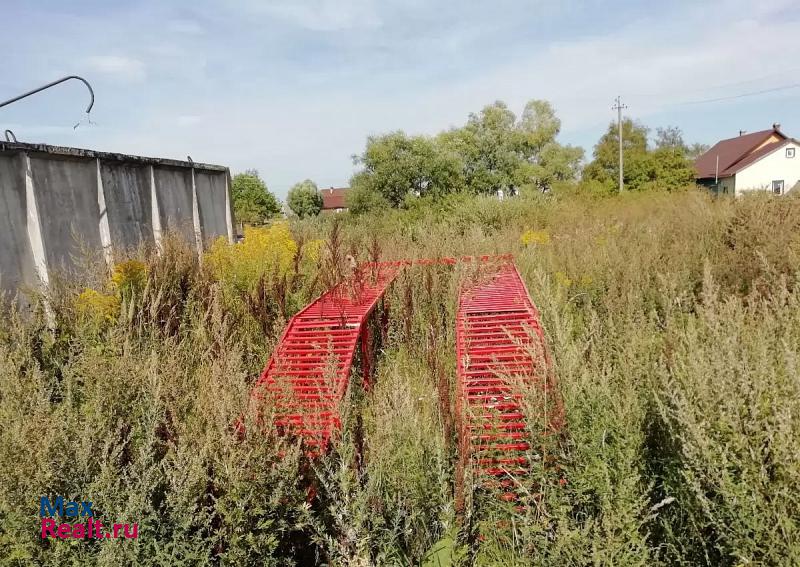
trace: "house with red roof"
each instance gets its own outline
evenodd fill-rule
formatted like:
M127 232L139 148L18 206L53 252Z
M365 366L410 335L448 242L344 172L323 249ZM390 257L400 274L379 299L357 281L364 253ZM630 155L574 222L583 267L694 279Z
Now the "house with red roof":
M774 124L771 129L750 133L740 132L739 136L721 141L697 158L695 163L696 177L698 184L708 187L720 194L740 195L750 191L769 191L776 194L784 194L792 190L800 190L800 143L781 132L779 124Z
M338 188L330 187L330 188L319 189L323 201L322 212L324 213L341 212L347 210L348 207L346 199L349 188Z

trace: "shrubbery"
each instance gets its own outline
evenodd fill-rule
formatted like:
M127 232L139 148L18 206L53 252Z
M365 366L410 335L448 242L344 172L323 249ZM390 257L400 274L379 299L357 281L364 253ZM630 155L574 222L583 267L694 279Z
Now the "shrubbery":
M797 380L800 343L800 201L761 195L737 200L714 200L698 192L661 193L596 200L551 195L508 200L456 197L405 210L338 220L314 219L253 230L240 244L217 243L200 262L189 248L167 240L162 254L114 270L114 285L99 278L82 298L86 283L69 282L32 316L3 315L0 344L0 565L70 563L163 565L167 564L368 565L415 564L454 556L461 565L684 565L794 564L800 561L799 496L800 387ZM463 522L456 517L453 486L457 459L453 411L455 302L460 282L471 276L467 267L416 267L399 278L388 297L392 316L388 340L372 391L351 388L343 434L331 455L303 469L297 447L284 445L266 419L258 426L248 393L288 317L329 283L319 268L348 253L366 261L377 238L384 258L453 256L512 252L542 316L564 404L566 423L562 436L542 436L535 419L531 421L536 466L525 487L537 504L519 511L471 489ZM105 519L139 522L139 540L59 542L41 541L35 521L39 496L61 494L92 500ZM354 466L356 416L363 416L365 466ZM317 499L307 503L307 474L317 477ZM83 311L100 314L99 327L82 320ZM244 415L244 437L232 425ZM539 403L535 389L528 393L531 407Z

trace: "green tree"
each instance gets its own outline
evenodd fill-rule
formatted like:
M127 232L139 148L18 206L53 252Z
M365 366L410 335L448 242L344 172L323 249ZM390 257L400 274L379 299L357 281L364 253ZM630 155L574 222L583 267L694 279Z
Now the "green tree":
M503 102L498 101L483 108L479 114L470 114L466 126L441 133L437 139L439 144L460 156L463 163L463 173L466 185L471 191L481 194L491 194L514 187L514 173L520 163L518 133L515 128L516 117Z
M289 207L298 217L303 218L310 216L315 216L319 214L323 205L323 200L321 195L318 190L317 185L312 181L308 179L296 184L289 190L287 197L287 203Z
M237 220L248 224L263 224L281 213L281 206L278 200L268 189L264 181L260 178L257 170L250 169L242 173L235 175L232 180L231 193L234 211Z
M694 177L691 161L686 156L686 148L679 129L675 128L657 129L656 150L650 151L647 144L648 128L629 119L624 119L623 127L624 182L626 189L634 191L656 189L673 190L690 185ZM594 149L594 160L584 168L583 179L605 187L605 192L613 192L617 186L618 174L618 126L612 122Z
M467 186L475 193L493 194L500 190L517 190L526 186L535 187L539 190L548 190L555 182L573 179L577 176L583 155L583 149L560 145L556 140L561 124L550 102L540 100L532 100L527 103L520 120L500 101L486 107L478 114L472 114L464 127L447 131L438 137L439 142L457 153L464 163L464 175Z
M462 165L457 155L442 148L429 138L422 136L408 136L402 130L383 135L369 137L363 154L354 158L354 162L364 168L351 179L351 189L355 194L350 203L357 201L374 205L384 202L396 207L402 203L407 194L430 195L436 196L459 190L463 187ZM374 198L377 194L381 199Z
M584 179L601 183L610 189L616 186L618 177L618 157L619 137L617 124L612 122L605 133L594 147L593 155L594 159L584 168L583 175ZM646 161L648 128L626 117L622 124L623 155L625 164L624 171L624 183L630 189L630 182L641 177L641 172Z
M561 130L561 123L550 103L542 100L532 100L527 103L517 127L518 133L516 140L520 147L523 162L517 168L514 178L517 186L531 185L542 191L550 190L555 183L577 179L584 154L583 148L562 145L555 140Z
M353 160L363 168L351 179L350 210L356 212L382 205L401 206L409 195L436 197L465 190L480 194L494 194L500 190L511 192L527 186L547 191L555 182L576 179L583 156L583 149L560 145L556 140L561 125L552 106L546 101L532 100L526 106L520 119L501 101L486 106L479 113L470 115L465 125L441 133L433 139L422 136L409 136L400 131L369 138L365 152Z

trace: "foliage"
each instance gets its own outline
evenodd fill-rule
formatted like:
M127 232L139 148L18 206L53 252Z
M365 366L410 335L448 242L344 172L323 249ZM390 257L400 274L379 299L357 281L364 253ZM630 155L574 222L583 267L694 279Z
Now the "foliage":
M306 180L296 184L289 190L287 198L287 204L292 211L300 218L318 215L322 209L323 203L322 197L318 190L317 185L312 181L306 178Z
M694 170L691 162L686 156L687 151L680 130L673 127L657 130L656 149L651 151L648 147L648 129L642 125L625 118L622 125L624 185L626 189L634 191L655 189L671 191L685 188L692 184L694 177ZM596 193L612 193L618 182L619 168L619 129L615 123L611 123L605 133L594 148L594 160L584 168L583 179L590 182L599 183L602 188L590 187Z
M120 292L123 297L129 297L135 293L141 293L147 282L148 273L146 264L138 260L131 259L116 264L112 272L111 282L116 289Z
M392 206L399 206L407 194L414 193L421 196L430 195L438 195L457 190L464 184L461 178L461 164L456 155L441 148L430 139L423 136L408 136L400 130L389 134L368 137L366 151L355 159L355 163L362 166L363 170L355 175L351 181L351 190L358 195L379 195ZM359 209L359 201L375 202L374 198L365 198L358 196L352 201Z
M520 240L524 246L535 245L545 245L550 243L550 233L546 230L538 230L528 229L521 235Z
M75 304L79 317L85 321L96 326L104 326L114 321L119 313L120 302L116 295L102 293L93 289L86 289L77 296Z
M259 176L258 171L252 169L236 175L232 178L231 193L235 216L238 221L249 224L263 224L281 213L281 207L279 201L268 189L265 183Z
M396 208L405 203L408 196L440 198L447 194L465 191L480 194L495 194L501 190L510 195L530 186L538 191L547 191L559 182L576 178L583 151L579 148L560 145L556 140L561 125L551 105L547 101L533 100L528 103L520 120L500 101L486 107L478 114L471 114L465 126L444 132L435 137L409 136L402 132L370 137L365 152L354 161L363 168L351 180L351 211L358 213L387 204Z
M451 563L459 565L792 565L800 563L800 458L800 388L797 381L800 340L800 201L764 195L717 201L702 193L657 191L594 199L558 193L503 201L460 194L340 221L335 238L327 218L305 219L248 232L240 245L216 244L200 264L191 249L166 241L161 255L145 258L147 282L108 323L95 328L78 318L74 295L62 303L59 289L25 316L3 311L0 340L0 565L36 564L149 565L406 565ZM462 518L455 513L455 312L458 290L472 275L469 266L414 266L398 278L385 302L392 317L372 387L367 392L351 379L341 433L331 453L311 464L272 427L269 405L251 404L250 387L266 362L284 325L266 325L242 308L242 287L250 294L274 274L297 279L298 301L285 307L287 317L319 290L312 283L321 273L314 258L351 250L362 259L369 238L380 239L385 258L454 256L511 252L539 310L564 406L566 425L561 435L543 435L540 421L529 417L531 475L520 479L535 505L511 507L473 485ZM39 496L61 494L92 501L103 522L139 522L138 541L43 542L33 521ZM265 306L286 299L279 288L263 287ZM524 392L526 406L536 408L543 391L535 386ZM80 302L105 304L108 296L96 291ZM309 500L308 477L315 479L316 496Z
M231 245L224 236L216 240L207 253L205 257L212 272L217 279L238 290L252 290L262 278L281 278L286 276L291 270L298 247L292 236L287 222L281 221L266 227L245 227L243 241Z

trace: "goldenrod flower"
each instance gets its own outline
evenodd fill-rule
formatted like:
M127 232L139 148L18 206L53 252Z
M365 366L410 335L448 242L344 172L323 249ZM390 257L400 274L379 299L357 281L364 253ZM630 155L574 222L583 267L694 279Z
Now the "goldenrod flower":
M520 239L523 245L528 246L532 244L545 245L550 243L550 233L546 230L535 230L529 229L522 234Z

